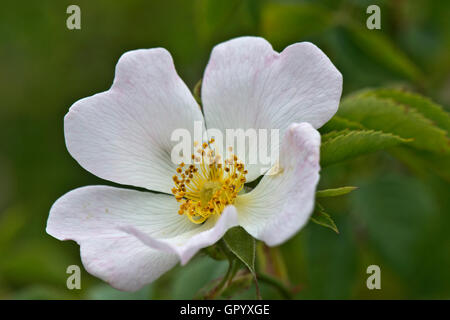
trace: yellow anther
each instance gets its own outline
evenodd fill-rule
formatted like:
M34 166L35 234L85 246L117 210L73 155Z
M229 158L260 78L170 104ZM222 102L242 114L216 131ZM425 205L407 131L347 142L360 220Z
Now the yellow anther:
M178 214L184 215L194 223L200 224L207 220L211 215L220 215L224 208L228 205L234 203L238 193L241 191L246 181L245 175L248 171L244 169L244 164L238 162L237 156L233 155L223 163L219 163L221 158L210 145L216 140L210 138L209 143L203 143L201 148L197 149L197 153L202 157L192 155L191 159L196 160L195 165L193 163L183 170L181 169L186 166L182 162L176 170L177 174L172 178L175 185L171 190L177 200L180 204ZM198 146L198 142L194 142L194 147Z

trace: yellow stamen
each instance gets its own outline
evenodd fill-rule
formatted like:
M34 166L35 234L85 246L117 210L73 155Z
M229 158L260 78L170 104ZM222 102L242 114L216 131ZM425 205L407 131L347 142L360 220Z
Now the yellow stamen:
M213 138L208 143L204 142L197 151L197 155L192 155L192 159L197 160L197 164L186 167L182 162L176 170L177 174L173 178L175 186L172 191L176 199L180 204L178 214L182 215L185 214L192 223L200 224L207 220L211 215L220 215L226 205L233 204L238 194L242 189L246 180L245 176L248 172L244 168L244 164L239 162L237 156L233 155L223 163L219 163L220 155L216 155L215 150L211 148L211 144L215 142ZM198 146L199 142L194 142L194 146Z

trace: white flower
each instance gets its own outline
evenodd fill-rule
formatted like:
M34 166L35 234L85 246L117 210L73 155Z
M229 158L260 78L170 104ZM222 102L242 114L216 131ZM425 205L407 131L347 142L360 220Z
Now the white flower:
M315 190L319 179L319 159L320 135L316 130L331 118L337 110L342 88L342 76L323 52L314 45L306 42L293 44L277 54L266 40L255 37L241 37L219 44L213 50L203 78L201 95L204 115L187 87L177 74L170 53L161 48L131 51L124 54L118 62L114 81L110 90L77 101L70 109L65 118L65 137L68 150L81 166L97 176L120 184L140 187L161 193L155 193L105 186L87 186L69 192L56 201L51 209L46 231L59 240L75 240L80 246L82 263L88 272L106 281L116 288L133 291L154 280L178 263L185 264L201 249L217 242L229 228L239 225L254 237L272 246L280 244L295 234L307 221L314 205ZM243 195L224 190L226 202L219 196L219 207L213 207L211 214L205 216L193 201L187 203L178 189L174 190L174 175L178 167L169 158L174 143L169 139L174 129L185 128L192 131L194 121L203 121L209 127L224 130L228 128L279 128L282 139L277 175L265 175L255 189ZM242 187L241 176L250 181L256 179L260 173L257 167L250 167L247 171L234 164L239 176L231 177L222 169L222 182L227 179L238 188ZM189 220L189 212L194 212L195 218L204 217L202 225ZM201 188L208 181L192 172Z

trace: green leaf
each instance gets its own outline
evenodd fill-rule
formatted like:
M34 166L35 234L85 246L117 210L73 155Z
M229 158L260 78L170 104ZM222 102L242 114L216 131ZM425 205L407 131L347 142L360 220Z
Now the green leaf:
M347 129L341 129L343 130L339 130L331 131L327 133L322 135L322 143L324 143L337 137L343 135L350 133L353 130Z
M330 189L320 190L316 192L316 197L320 198L323 197L332 197L344 195L349 193L358 188L359 187L350 186L347 186L343 187Z
M419 149L437 152L445 152L450 150L449 140L445 131L435 126L432 121L426 118L420 113L414 109L404 105L396 103L392 100L373 97L368 97L363 95L359 95L344 99L341 104L337 114L352 121L359 122L366 128L396 135L405 139L414 139L410 145Z
M329 214L326 213L321 207L322 206L317 206L313 214L310 218L311 221L317 224L328 228L334 231L339 234L339 231L335 223Z
M341 135L336 135L335 137L325 141L321 146L321 166L323 167L345 160L394 146L409 141L407 140L392 134L378 131L368 130L355 130L353 131L346 131Z
M370 30L355 24L348 24L346 27L355 44L356 45L375 61L394 72L402 76L410 79L416 82L421 82L424 77L421 72L403 52L398 49L382 31Z
M236 227L229 229L223 238L223 242L227 248L232 253L247 267L253 276L255 283L256 293L257 299L261 299L258 282L256 274L255 266L256 254L256 242L254 238L250 235L241 227Z
M364 129L364 128L360 123L354 122L344 118L338 116L334 116L333 118L328 121L325 125L321 127L319 131L322 133L326 133L334 131L349 129L354 129L358 130L360 129Z
M255 267L256 245L255 239L250 235L241 227L234 227L227 231L223 239L226 246L250 271L255 276Z
M450 132L450 114L444 110L441 106L435 103L426 97L420 95L415 93L409 92L393 89L377 89L373 90L365 91L365 95L370 96L375 96L380 98L384 98L391 99L400 104L413 108L432 121L436 125L445 131Z

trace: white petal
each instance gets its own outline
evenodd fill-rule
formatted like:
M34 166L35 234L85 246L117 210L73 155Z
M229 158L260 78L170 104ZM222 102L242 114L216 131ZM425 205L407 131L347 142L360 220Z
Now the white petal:
M342 90L342 76L324 53L316 46L308 42L297 43L289 46L280 53L275 52L266 40L256 37L241 37L217 45L213 50L203 78L202 89L202 99L207 127L223 130L236 128L273 129L280 129L280 139L289 125L294 122L309 122L316 128L320 127L332 117L337 110ZM254 179L260 174L261 166L249 166L248 182Z
M203 117L195 100L187 87L177 74L171 56L164 48L131 51L124 54L117 64L114 82L110 90L78 101L72 106L65 118L65 134L67 147L72 156L86 169L97 176L117 183L142 187L152 190L169 193L173 186L171 178L177 166L171 162L171 149L177 142L171 141L171 134L175 129L186 128L193 134L194 121L203 121Z
M102 279L118 289L133 291L154 280L175 265L179 260L176 255L152 249L145 245L135 237L118 229L123 225L133 225L156 237L170 237L190 231L195 226L185 217L177 214L178 204L172 196L103 186L91 186L77 189L70 192L63 196L52 206L47 224L47 233L60 240L75 240L80 246L82 262L88 272Z
M197 228L173 238L163 239L159 239L133 226L128 226L121 229L136 236L144 243L150 247L166 251L167 252L177 254L181 260L181 264L184 265L201 249L212 245L222 238L228 229L238 225L237 216L235 207L230 205L225 208L217 220L214 216L210 218L202 225Z
M285 241L292 236L306 224L314 207L314 203L316 187L319 180L319 170L320 135L308 122L299 124L292 124L287 131L282 143L279 163L279 167L274 170L279 172L273 175L265 175L255 189L248 193L238 197L235 204L239 215L239 224L243 226L248 233L272 246L278 245Z

